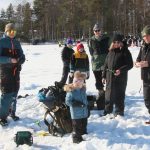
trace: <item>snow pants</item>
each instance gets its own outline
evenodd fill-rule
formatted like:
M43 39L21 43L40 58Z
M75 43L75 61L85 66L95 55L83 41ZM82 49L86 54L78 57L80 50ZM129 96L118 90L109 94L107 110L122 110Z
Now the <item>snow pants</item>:
M3 72L2 70L1 75L1 82L0 87L1 91L0 104L0 119L6 119L9 114L10 113L14 114L16 110L16 105L17 101L16 100L17 96L20 86L20 71L17 71L14 76L11 70L7 70L7 72L5 71Z

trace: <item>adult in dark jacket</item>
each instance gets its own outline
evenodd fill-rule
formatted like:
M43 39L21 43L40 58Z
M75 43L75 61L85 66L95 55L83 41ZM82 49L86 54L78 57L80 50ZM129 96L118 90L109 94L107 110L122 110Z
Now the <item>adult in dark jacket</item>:
M18 120L20 118L15 115L16 109L16 100L20 85L20 74L21 66L24 62L25 60L25 56L23 53L23 51L19 42L20 41L17 41L15 37L16 33L14 24L10 23L5 26L5 33L3 38L1 39L0 40L0 81L1 79L0 87L1 91L0 106L0 124L3 125L7 125L7 117L9 114L9 110L11 116L14 120Z
M66 45L63 49L61 53L61 56L63 64L63 69L62 76L60 82L55 82L61 86L62 86L66 83L68 76L69 71L70 73L70 61L71 57L74 52L73 48L72 50L73 41L70 39L68 39Z
M137 58L136 61L135 66L139 68L141 68L141 78L143 81L143 90L145 105L147 108L150 115L150 26L148 25L143 28L142 35L144 42L141 48ZM150 121L149 122L150 124Z
M109 114L113 112L113 105L115 105L115 116L118 115L124 116L124 108L125 92L127 84L127 78L128 80L127 74L129 69L130 70L133 66L133 62L131 54L128 49L127 46L123 45L122 40L122 36L119 34L115 34L112 40L112 42L108 54L105 61L103 75L103 82L106 81L105 103L105 107L104 114L105 115Z
M102 67L103 67L106 56L108 53L109 42L109 38L105 35L102 35L100 26L98 25L100 24L95 24L93 28L94 36L92 36L88 43L90 55L91 55L92 70L95 77L96 83L95 85L97 90L101 93L102 91L103 93L103 88L104 86L102 82Z

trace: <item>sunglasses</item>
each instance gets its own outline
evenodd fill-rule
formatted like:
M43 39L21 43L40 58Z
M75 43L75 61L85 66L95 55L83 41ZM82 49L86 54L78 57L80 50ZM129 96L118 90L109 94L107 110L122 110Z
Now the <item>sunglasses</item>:
M11 35L16 35L16 30L11 30L7 31L8 34Z
M94 30L94 32L100 32L100 30Z

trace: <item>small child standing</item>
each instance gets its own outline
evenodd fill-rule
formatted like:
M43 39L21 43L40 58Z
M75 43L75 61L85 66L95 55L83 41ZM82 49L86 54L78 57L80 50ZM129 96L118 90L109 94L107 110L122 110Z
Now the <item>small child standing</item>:
M74 74L74 76L73 83L64 86L64 90L67 92L66 99L66 103L70 108L71 117L72 121L72 125L73 131L72 135L73 143L79 143L82 141L83 141L82 135L85 134L87 134L87 127L88 109L88 104L86 92L86 89L84 81L86 79L86 75L80 72L81 71L76 71Z

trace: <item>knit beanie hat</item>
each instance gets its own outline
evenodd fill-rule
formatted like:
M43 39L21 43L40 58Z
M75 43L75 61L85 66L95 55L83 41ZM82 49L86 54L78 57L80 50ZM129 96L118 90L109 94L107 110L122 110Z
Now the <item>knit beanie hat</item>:
M5 28L5 32L12 30L16 29L15 28L15 25L13 23L9 23L7 24L6 24Z
M100 30L100 25L97 23L96 23L93 28L94 32L96 30Z
M144 27L141 33L142 37L146 35L150 35L150 25L148 25Z
M77 51L81 51L79 50L82 49L84 50L84 45L82 43L78 43L77 46Z
M71 39L70 39L67 39L67 44L71 44L72 46L73 42Z
M123 40L123 35L119 34L114 34L112 38L112 42L117 41L122 42Z

